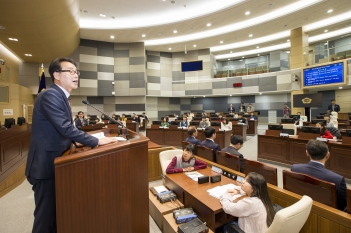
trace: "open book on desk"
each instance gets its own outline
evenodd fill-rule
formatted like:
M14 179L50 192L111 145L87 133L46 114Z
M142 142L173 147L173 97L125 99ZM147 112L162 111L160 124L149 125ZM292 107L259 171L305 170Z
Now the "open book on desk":
M185 172L186 175L193 180L197 182L199 177L205 176L200 173L196 171L193 172Z
M228 185L219 186L215 186L217 187L207 190L207 191L210 195L218 199L221 198L219 197L229 190L232 189L237 190L241 190L241 187L233 184L226 184ZM233 195L233 199L231 200L234 200L242 196L243 196L242 191L241 192L241 193Z

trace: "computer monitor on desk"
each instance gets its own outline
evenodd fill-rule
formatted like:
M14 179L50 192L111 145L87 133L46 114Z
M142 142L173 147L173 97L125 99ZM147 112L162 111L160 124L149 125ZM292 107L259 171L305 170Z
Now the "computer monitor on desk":
M300 116L301 115L289 115L289 118L298 118L299 120Z
M172 122L171 120L170 125L179 125L179 122L173 121Z
M7 128L11 128L11 125L15 125L15 119L13 118L5 118L5 121L4 126Z
M192 121L191 120L190 125L199 125L200 122L198 121Z
M271 130L283 130L283 126L281 125L268 125L268 129Z
M324 119L324 115L318 115L317 114L316 119Z
M161 123L161 121L152 121L152 124L155 124L160 125Z
M211 126L221 126L221 122L211 122Z
M320 128L318 127L307 126L303 126L302 128L301 126L301 131L305 133L307 133L320 134Z
M24 117L18 117L17 122L18 125L21 125L25 123L26 122Z
M293 123L296 121L292 118L289 118L285 119L287 118L282 118L281 121L281 123Z
M323 122L326 126L326 120L316 119L312 119L311 122L312 124L316 124L320 122Z
M351 129L346 129L346 135L347 137L351 137Z

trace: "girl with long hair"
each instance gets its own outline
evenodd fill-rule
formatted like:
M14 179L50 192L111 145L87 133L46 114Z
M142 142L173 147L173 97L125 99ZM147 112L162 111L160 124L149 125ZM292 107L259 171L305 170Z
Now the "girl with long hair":
M225 213L230 214L239 218L238 223L234 222L234 224L238 224L241 229L247 233L262 233L266 231L271 224L274 218L275 214L272 203L269 196L266 182L263 176L259 174L254 172L249 172L242 183L240 190L229 190L220 197L220 201L223 209ZM246 194L232 202L232 196L239 193ZM226 233L226 228L224 232Z
M322 138L333 139L333 135L325 128L325 126L324 122L319 122L316 124L317 125L315 126L320 128L320 135Z

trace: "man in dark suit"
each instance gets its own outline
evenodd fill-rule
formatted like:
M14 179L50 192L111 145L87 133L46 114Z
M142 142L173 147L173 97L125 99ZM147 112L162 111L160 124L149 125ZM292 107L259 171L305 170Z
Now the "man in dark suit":
M335 99L332 99L331 101L331 105L328 106L328 109L331 113L332 111L339 112L340 110L340 106L339 105L335 103Z
M140 119L139 119L138 115L137 115L134 113L133 112L131 119L132 117L132 121L134 121L140 123Z
M194 145L201 145L201 142L197 139L196 138L198 133L195 127L193 126L192 126L188 128L188 133L189 137L188 138L187 137L185 141L190 143Z
M202 142L202 146L212 149L213 149L214 156L214 160L216 161L216 157L217 151L220 151L221 149L219 145L214 142L214 140L216 137L216 131L214 127L210 126L206 128L204 132L206 139Z
M346 208L346 186L344 177L325 168L325 162L329 159L330 155L327 145L324 142L316 140L311 140L307 143L307 147L306 154L310 158L310 162L306 164L295 164L291 167L291 171L306 174L322 180L330 182L336 184L337 196L337 209L344 211Z
M229 146L221 150L222 152L226 152L237 156L239 157L240 167L240 172L244 173L244 158L242 154L237 150L240 150L243 146L243 137L239 135L233 135L231 138L231 142Z
M228 109L229 114L230 113L235 112L235 109L231 103Z
M77 129L81 130L81 127L84 126L88 125L87 121L84 117L84 113L81 111L79 111L78 114L78 118L75 119L75 125Z
M56 217L55 184L54 159L60 156L70 148L72 142L77 142L92 147L105 144L116 141L116 139L107 137L100 139L93 137L74 127L70 105L68 101L69 93L78 87L78 79L79 71L76 70L76 65L73 60L66 58L57 58L49 65L49 72L54 84L44 91L40 93L34 105L31 138L25 174L34 192L35 205L34 218L35 216L32 232L38 233L49 232L56 232Z

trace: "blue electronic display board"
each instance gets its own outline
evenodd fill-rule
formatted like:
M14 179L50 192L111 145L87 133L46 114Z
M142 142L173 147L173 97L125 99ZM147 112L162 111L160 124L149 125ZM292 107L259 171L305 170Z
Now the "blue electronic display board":
M194 71L203 70L203 61L201 60L199 61L183 62L181 64L181 71L184 72Z
M303 73L304 73L304 87L323 85L342 83L344 82L344 62L340 62L336 63L322 66L304 69Z

